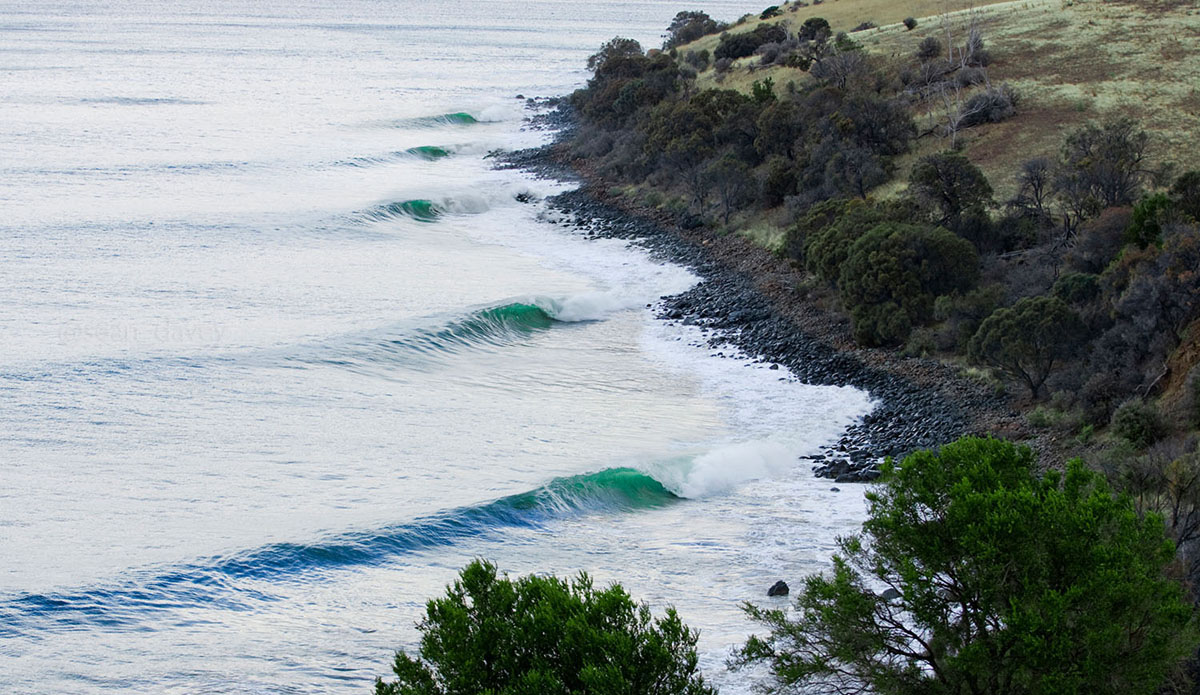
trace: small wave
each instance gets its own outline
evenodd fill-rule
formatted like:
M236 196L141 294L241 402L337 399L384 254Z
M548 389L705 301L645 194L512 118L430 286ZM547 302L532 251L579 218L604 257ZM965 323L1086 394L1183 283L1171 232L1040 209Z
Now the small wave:
M407 327L354 338L340 346L318 345L308 352L286 358L286 362L332 366L363 373L376 373L398 366L408 368L423 366L440 358L470 350L505 347L539 332L550 329L556 322L574 319L558 319L552 306L517 302L481 309L434 326Z
M107 97L81 98L80 103L91 104L132 105L199 105L206 102L176 97L134 97L112 96Z
M400 218L407 218L422 222L434 222L445 213L445 208L427 199L413 199L382 205L359 214L363 219L371 221L385 221Z
M434 160L444 158L449 156L453 153L448 148L436 146L419 146L409 148L404 151L408 155L427 160Z
M467 126L484 122L468 112L453 112L437 115L401 119L385 122L386 127L399 128L433 128L451 126Z
M452 156L456 151L450 147L436 146L418 146L391 152L379 155L355 157L337 162L334 165L357 167L369 167L392 163L405 160L419 159L427 161L433 161Z
M47 630L73 630L84 624L116 629L147 629L145 623L167 611L206 607L241 611L256 602L275 600L275 596L248 581L277 581L302 574L346 567L377 564L397 556L454 543L465 538L483 536L505 528L542 526L546 522L578 514L625 512L662 507L680 499L652 476L629 468L615 468L587 474L557 478L535 490L506 497L484 504L464 507L375 530L344 533L311 543L279 543L223 557L217 557L155 573L148 572L118 585L47 594L23 594L0 601L0 638L43 633Z
M426 199L412 199L383 204L355 214L356 218L367 223L384 222L400 219L411 219L419 222L432 223L448 214L479 214L491 210L491 204L486 197L469 192L452 198Z
M332 366L373 374L398 366L407 368L424 366L444 357L472 350L507 347L560 324L569 324L602 320L617 312L641 306L633 299L607 293L587 293L564 298L530 297L477 310L436 325L407 326L355 337L333 346L327 344L317 345L302 353L284 358L286 362Z

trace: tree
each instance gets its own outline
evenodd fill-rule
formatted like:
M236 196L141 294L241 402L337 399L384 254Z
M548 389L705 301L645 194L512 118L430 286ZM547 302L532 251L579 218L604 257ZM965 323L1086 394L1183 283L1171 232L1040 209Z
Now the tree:
M1062 151L1063 164L1068 170L1078 173L1093 196L1106 207L1132 204L1139 196L1143 180L1151 173L1145 167L1150 136L1128 117L1108 121L1102 126L1090 124L1070 134L1067 138Z
M933 213L933 223L957 231L966 215L986 215L986 209L991 203L993 190L982 171L961 154L954 151L924 156L912 167L909 183L909 190L920 205Z
M968 353L973 360L993 366L1025 384L1029 390L1031 398L1037 399L1046 380L1058 364L1072 357L1085 336L1085 329L1079 316L1058 297L1024 297L1012 307L999 309L983 322L969 344Z
M596 78L610 77L624 69L629 70L628 76L637 76L641 72L625 66L641 65L639 59L644 57L642 48L636 40L627 38L615 37L602 45L599 51L588 58L587 65L588 69L594 73Z
M1175 553L1157 514L1138 515L1127 497L1115 497L1102 477L1073 460L1064 474L1054 470L1038 476L1032 450L999 439L963 438L940 449L912 454L899 466L887 465L879 487L868 494L870 510L861 535L840 539L832 576L808 576L796 602L796 614L746 605L747 614L770 630L768 636L749 639L734 664L768 663L780 685L801 692L896 695L938 694L991 695L1151 695L1171 669L1200 642L1192 607L1185 600L1182 587L1164 574Z
M1038 221L1044 223L1050 220L1050 216L1047 205L1051 190L1052 178L1052 171L1050 161L1042 156L1023 162L1018 178L1019 190L1015 198L1010 202L1011 206L1023 211Z
M398 678L392 682L376 681L376 695L520 695L534 693L549 695L627 693L634 695L715 695L698 672L695 646L698 635L685 626L672 608L655 620L646 604L636 604L618 584L598 591L585 573L570 582L553 577L526 576L515 580L499 576L495 565L477 559L464 568L444 597L427 602L425 618L417 625L422 633L418 659L397 652L392 670Z
M741 161L732 155L726 154L709 166L705 173L716 191L722 214L724 225L728 226L732 213L747 200L755 182L748 167Z
M1189 218L1193 221L1200 222L1200 170L1186 172L1178 177L1170 189L1171 199L1179 211L1185 218Z
M855 339L867 345L896 344L906 339L912 327L931 319L935 297L957 291L966 291L974 285L979 276L979 259L973 245L944 229L889 222L878 225L853 242L841 267L838 282L839 294L853 321Z
M725 24L715 21L706 13L702 11L681 11L675 16L667 30L668 35L664 43L664 49L668 50L694 41L706 35L717 33L727 27Z

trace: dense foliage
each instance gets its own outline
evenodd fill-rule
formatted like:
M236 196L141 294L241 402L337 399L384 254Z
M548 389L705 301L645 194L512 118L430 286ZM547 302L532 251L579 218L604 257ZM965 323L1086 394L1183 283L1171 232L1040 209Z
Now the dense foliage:
M710 695L716 691L706 685L698 671L695 647L697 634L686 627L672 609L656 620L647 606L636 604L618 584L599 591L585 574L569 582L555 577L527 576L514 580L498 575L495 565L477 560L466 566L444 597L429 601L420 628L422 635L418 659L397 652L393 668L397 680L376 682L376 695L592 695Z
M897 344L905 340L913 327L932 319L934 301L938 296L969 289L978 277L978 255L970 244L942 228L896 223L884 223L875 227L853 242L842 265L837 287L853 321L856 340L869 345Z
M1127 497L1115 497L1102 477L1075 461L1065 471L1038 475L1031 450L1000 440L965 438L934 452L917 452L886 472L881 487L869 494L870 514L861 534L840 540L832 576L808 576L796 602L796 613L747 606L747 613L770 631L765 637L752 637L740 653L739 663L767 663L781 687L815 686L813 692L900 694L969 693L980 695L1148 695L1156 691L1170 670L1200 641L1191 605L1184 600L1182 588L1164 574L1175 553L1158 515L1139 515Z

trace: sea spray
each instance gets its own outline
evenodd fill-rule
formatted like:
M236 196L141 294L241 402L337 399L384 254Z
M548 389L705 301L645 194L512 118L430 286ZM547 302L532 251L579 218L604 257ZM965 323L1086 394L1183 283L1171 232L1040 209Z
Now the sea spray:
M751 481L781 476L794 468L796 461L794 452L779 442L758 440L721 446L706 452L665 463L651 464L646 467L647 472L662 483L668 489L683 498L695 499L727 493L739 486Z

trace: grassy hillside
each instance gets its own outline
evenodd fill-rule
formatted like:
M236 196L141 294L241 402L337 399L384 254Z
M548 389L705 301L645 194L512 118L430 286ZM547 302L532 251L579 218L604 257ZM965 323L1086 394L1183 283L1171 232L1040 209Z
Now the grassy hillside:
M1018 166L1033 153L1054 156L1066 131L1090 120L1102 120L1115 116L1131 116L1152 135L1152 159L1184 165L1200 160L1200 5L1190 0L1024 0L976 6L962 0L901 3L884 0L829 0L813 6L782 5L783 14L765 22L785 22L797 27L808 17L819 16L829 20L835 31L848 31L868 20L880 27L852 33L852 38L881 59L899 61L914 53L921 40L931 35L945 41L947 33L960 43L970 22L978 23L993 61L987 70L992 84L1007 82L1023 97L1016 118L971 129L964 139L967 155L984 170L1001 200L1013 193ZM699 86L732 88L748 92L753 81L771 77L778 87L811 79L799 70L776 66L760 68L757 57L741 59L721 80L711 67L701 75ZM932 135L922 138L915 153L898 164L902 170L919 155L946 148L945 139ZM921 128L933 125L944 113L940 101L918 110ZM714 49L719 37L709 36L678 50ZM764 21L756 17L730 30L747 32ZM899 21L908 16L917 17L918 27L911 32ZM886 195L896 189L894 185L876 193Z

